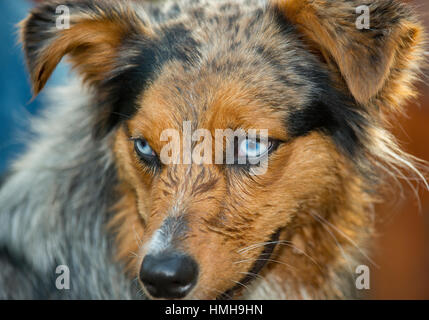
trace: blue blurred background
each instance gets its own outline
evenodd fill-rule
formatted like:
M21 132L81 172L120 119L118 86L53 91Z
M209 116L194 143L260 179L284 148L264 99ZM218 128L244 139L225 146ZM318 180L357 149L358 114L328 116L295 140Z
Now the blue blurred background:
M31 101L32 96L29 78L27 73L22 51L21 46L18 42L18 34L17 23L26 17L30 8L35 3L27 0L0 0L0 71L0 175L7 167L11 160L22 151L23 145L19 138L21 132L26 132L27 120L32 114L36 114L41 108L41 97L37 97L34 101ZM59 84L65 81L67 74L67 67L62 64L55 72L53 76L49 81L48 86Z

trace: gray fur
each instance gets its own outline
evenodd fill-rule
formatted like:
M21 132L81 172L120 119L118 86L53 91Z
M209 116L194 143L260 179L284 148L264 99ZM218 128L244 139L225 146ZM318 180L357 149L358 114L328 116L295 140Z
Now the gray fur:
M34 137L28 144L28 151L15 163L12 173L0 190L0 248L6 248L7 254L0 253L0 298L25 299L35 298L74 299L128 299L137 297L137 284L127 278L120 264L113 261L114 247L111 238L105 230L105 224L111 214L108 209L112 202L112 190L109 188L115 184L115 170L109 145L110 136L99 142L92 138L91 125L93 118L90 102L90 93L84 92L81 86L74 83L67 88L60 88L49 95L56 98L50 102L42 117L33 121ZM55 286L55 270L58 265L67 265L70 270L70 290L58 290Z

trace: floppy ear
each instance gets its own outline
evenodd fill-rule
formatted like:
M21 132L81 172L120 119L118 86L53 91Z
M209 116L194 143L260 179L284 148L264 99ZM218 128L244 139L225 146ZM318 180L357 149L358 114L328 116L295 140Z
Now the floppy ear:
M335 66L348 86L350 92L359 103L364 104L375 98L383 103L398 106L404 100L413 95L411 83L423 58L422 42L423 38L422 28L413 16L408 7L395 0L376 0L364 2L369 10L369 29L358 28L356 22L362 13L357 8L363 4L361 0L274 0L273 4L281 13L284 17L294 24L310 45L321 53L330 66Z
M60 1L49 1L33 10L29 16L20 24L21 30L21 37L32 82L34 95L37 95L43 88L48 79L63 56L68 55L73 66L82 75L84 80L92 84L96 84L104 79L114 66L119 47L126 35L148 33L149 29L125 1L113 1L109 0L101 1L77 1L64 0ZM61 16L69 13L69 26L61 22L67 23L67 16ZM65 8L65 12L60 10Z

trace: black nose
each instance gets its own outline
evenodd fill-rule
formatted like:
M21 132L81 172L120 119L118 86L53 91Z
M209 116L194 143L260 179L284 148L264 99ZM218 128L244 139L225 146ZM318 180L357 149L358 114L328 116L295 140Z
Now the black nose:
M163 253L155 255L147 255L143 261L140 272L140 278L146 289L153 297L170 299L181 298L185 297L192 289L197 281L198 273L198 264L189 256L175 252L173 253Z

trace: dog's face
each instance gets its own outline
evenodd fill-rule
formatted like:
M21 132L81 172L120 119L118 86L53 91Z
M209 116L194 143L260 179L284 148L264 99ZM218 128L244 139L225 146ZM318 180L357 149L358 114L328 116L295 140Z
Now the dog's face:
M116 205L119 256L126 259L132 251L138 256L130 260L132 273L137 273L146 292L152 298L211 298L232 296L260 273L269 271L268 262L277 261L284 266L286 276L317 282L324 275L311 276L311 261L300 270L288 269L290 248L305 240L304 249L312 252L319 269L321 264L340 264L338 249L330 250L323 233L314 227L315 221L336 215L348 237L357 237L358 229L365 227L366 219L354 217L350 212L362 210L364 179L362 172L370 152L365 148L374 142L370 132L376 132L378 120L367 107L393 99L395 89L407 87L397 79L404 76L397 69L403 67L408 50L418 41L418 29L408 21L402 6L387 7L386 22L377 21L375 30L363 32L355 28L351 1L339 1L339 8L333 8L321 1L282 1L262 7L251 4L246 7L236 1L212 2L185 9L173 5L165 14L176 17L164 23L146 17L156 11L143 9L136 3L104 1L95 6L92 0L66 3L71 9L70 29L56 30L52 26L56 2L40 8L23 23L23 37L36 92L40 91L55 66L64 54L69 54L73 64L97 93L101 126L113 131L112 148L117 164L122 200ZM390 37L383 33L387 23L392 31ZM229 130L237 136L218 135ZM199 129L205 129L201 135L191 135ZM320 16L322 8L327 16Z
M223 292L254 273L258 273L265 262L271 260L270 243L279 240L280 234L302 210L319 210L337 201L335 197L342 192L340 156L331 140L322 133L312 133L302 137L292 136L285 122L296 116L293 111L295 101L285 104L289 100L305 101L312 87L304 82L299 89L287 86L268 73L263 85L257 81L252 84L239 78L251 72L255 78L265 76L249 69L235 70L242 75L226 75L209 68L203 72L200 67L185 71L177 60L164 67L163 72L139 98L138 112L118 130L115 143L115 151L117 162L129 187L126 192L134 195L137 211L144 223L141 238L143 245L138 252L141 258L138 262L138 267L144 261L141 277L151 283L156 281L156 265L148 265L149 270L144 270L148 256L158 259L169 259L170 255L187 254L197 263L192 271L198 284L193 292L195 297L205 298ZM215 146L223 141L216 138L216 130L268 130L267 143L249 138L237 139L232 147L235 155L244 154L252 156L256 149L261 149L261 157L268 157L265 169L257 165L232 163L216 162ZM205 143L209 142L204 152L213 151L210 157L199 163L192 157L192 164L186 164L185 154L186 136L186 120L190 128L207 130L210 135L204 137ZM169 146L178 151L180 158L174 165L162 160L162 152ZM279 97L283 92L294 92L294 95L284 95L283 106L273 107L274 102L263 99L270 92ZM179 138L166 140L163 136L169 129L179 132ZM189 149L195 155L203 151L198 148L205 144L192 142ZM158 297L165 293L159 294L154 290L149 292ZM225 139L225 148L233 141ZM131 251L126 245L123 250Z

